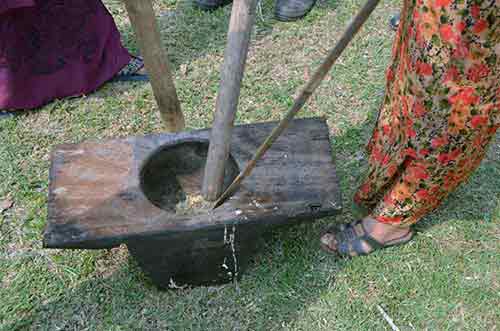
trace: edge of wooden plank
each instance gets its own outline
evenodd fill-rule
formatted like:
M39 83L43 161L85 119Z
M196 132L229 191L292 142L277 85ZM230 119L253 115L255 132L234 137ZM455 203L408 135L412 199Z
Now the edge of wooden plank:
M165 234L166 231L173 235L188 231L196 231L200 229L194 224L188 225L184 227L181 226L171 230L165 228L165 224L155 224L144 231L140 233L124 234L120 234L112 236L93 236L93 238L86 238L85 231L78 226L77 222L68 221L63 224L51 223L51 206L49 206L49 216L44 237L44 247L51 248L106 248L116 246L132 238L136 239L156 234ZM326 130L326 135L328 139L328 152L331 158L331 165L334 172L336 189L333 196L334 204L328 208L324 207L320 209L321 214L305 210L304 205L296 206L297 211L293 212L294 207L289 205L290 209L286 215L281 214L274 217L267 215L268 219L266 221L267 225L271 226L275 224L286 223L287 220L294 223L303 218L314 219L335 215L341 212L342 208L342 202L338 176L336 176L334 160L328 127L324 118L309 118L307 119L296 119L297 122L309 122L322 125L317 131ZM224 221L212 226L219 227L223 227L229 224L241 223L242 219L230 215L225 211ZM267 125L270 130L276 122L263 122L261 123L249 124L236 127L237 130L245 130L249 127ZM170 140L179 134L158 134L159 135L149 135L145 137L156 137L161 141ZM193 135L205 136L208 129L202 129L180 134L188 137ZM103 141L96 141L99 143L104 143L116 140L122 141L126 140L130 142L134 139L142 137L128 137L120 139L111 139ZM61 147L75 147L81 144L62 144ZM51 164L50 177L54 179L54 173L53 164ZM251 218L247 221L256 223L260 220ZM53 187L53 182L51 182L49 192L51 194ZM205 223L204 227L208 227Z

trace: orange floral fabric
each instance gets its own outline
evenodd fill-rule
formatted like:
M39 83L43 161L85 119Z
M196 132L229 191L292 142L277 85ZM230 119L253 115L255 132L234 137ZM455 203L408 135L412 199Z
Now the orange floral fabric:
M382 222L409 226L437 207L444 199L478 167L486 152L489 143L500 126L500 0L480 1L456 0L405 0L401 16L401 20L392 51L392 63L386 73L386 93L372 137L368 145L369 156L369 169L365 180L355 196L355 200L371 209L373 217Z

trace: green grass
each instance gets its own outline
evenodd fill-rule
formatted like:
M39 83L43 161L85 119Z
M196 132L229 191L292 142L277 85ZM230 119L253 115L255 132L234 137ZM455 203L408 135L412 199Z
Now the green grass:
M397 11L397 1L384 1L300 116L324 116L328 119L344 197L345 211L339 218L322 220L311 226L301 226L270 236L237 288L233 285L160 292L148 281L123 247L110 250L88 251L42 250L41 235L46 220L49 153L55 144L100 138L161 132L162 128L149 84L109 84L87 97L55 102L38 111L0 121L0 199L10 196L15 206L0 215L0 329L5 330L280 330L389 330L388 326L375 307L380 304L402 330L495 330L500 322L500 191L500 135L493 143L488 157L471 179L450 197L442 207L419 224L417 238L409 244L349 261L340 261L319 252L317 240L322 229L333 221L349 221L355 213L350 202L366 163L363 148L371 131L384 86L384 70L388 63L393 33L387 27L390 14ZM237 121L241 123L279 119L292 101L291 97L317 65L362 2L358 0L321 2L304 21L286 24L272 20L273 1L265 0L250 52ZM209 127L213 113L230 7L209 14L193 10L188 3L163 0L154 3L161 18L162 35L175 71L177 88L189 128ZM136 45L123 8L119 0L107 0L128 48L135 51Z

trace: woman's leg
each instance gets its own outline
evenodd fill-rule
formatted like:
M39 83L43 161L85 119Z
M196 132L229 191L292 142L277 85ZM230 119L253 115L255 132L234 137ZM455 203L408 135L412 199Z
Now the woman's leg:
M385 95L372 136L367 146L367 151L369 155L369 167L366 173L364 182L354 197L355 202L362 205L370 210L373 209L400 175L405 157L404 151L407 145L407 139L405 123L401 115L401 110L409 108L406 102L404 87L405 83L404 79L408 64L407 57L410 34L407 22L411 22L411 6L409 1L405 1L402 11L402 18L403 24L400 24L393 43L391 64L387 70L386 77Z
M371 214L355 227L350 236L339 236L331 233L322 238L322 243L332 250L336 250L342 240L351 242L344 251L349 255L368 253L374 248L365 241L356 245L361 248L359 252L354 252L354 244L360 236L367 233L381 244L398 238L407 239L408 227L441 204L444 199L477 168L484 156L488 145L499 126L500 90L500 3L493 1L485 1L476 3L458 3L448 0L413 2L407 1L402 14L402 29L408 39L398 45L399 60L388 72L395 80L394 87L388 89L382 113L392 113L392 125L385 129L384 116L380 117L375 135L371 142L370 169L366 180L356 195L356 200L372 207ZM397 143L391 143L389 139L395 139Z

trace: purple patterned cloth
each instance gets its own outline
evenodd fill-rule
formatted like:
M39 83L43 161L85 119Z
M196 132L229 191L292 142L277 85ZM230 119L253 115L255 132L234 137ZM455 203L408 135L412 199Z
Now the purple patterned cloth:
M32 0L1 0L0 7L0 15L9 10L24 7L34 6L36 1Z
M27 109L39 107L57 98L86 94L93 91L111 78L130 61L130 54L121 44L120 35L111 16L100 0L0 0L0 109Z

